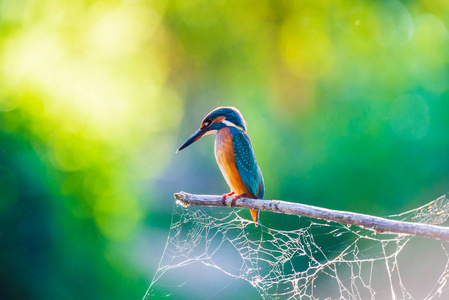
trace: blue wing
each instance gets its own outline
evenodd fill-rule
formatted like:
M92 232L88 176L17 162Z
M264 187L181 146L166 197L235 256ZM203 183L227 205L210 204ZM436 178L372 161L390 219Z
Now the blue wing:
M233 149L235 154L236 164L238 170L242 180L244 184L248 190L252 195L250 196L260 199L262 199L264 195L264 185L262 173L257 163L252 147L251 142L248 136L245 132L239 130L231 127L231 130L233 142Z

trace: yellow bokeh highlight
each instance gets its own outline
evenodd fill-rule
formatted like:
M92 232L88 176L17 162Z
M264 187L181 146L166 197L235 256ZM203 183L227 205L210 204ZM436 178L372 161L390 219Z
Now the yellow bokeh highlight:
M80 132L61 132L53 133L49 140L50 152L50 159L55 167L65 171L73 171L88 168L99 159L99 150L95 146L91 145L91 141L87 140Z
M90 10L90 23L86 28L86 41L92 50L103 56L110 57L117 57L122 55L126 55L139 50L141 45L150 39L160 25L162 18L158 12L148 7L144 7L136 5L124 5L117 7L107 5L102 2L98 2Z
M283 25L280 34L279 45L282 56L288 66L297 76L307 79L316 79L321 77L331 71L335 60L335 50L333 44L327 35L325 20L320 16L312 15L310 16L298 16L287 20Z
M426 88L436 93L443 93L449 89L449 75L446 69L446 65L449 60L446 50L449 44L449 35L448 30L443 22L435 16L430 14L425 14L416 20L416 26L414 38L411 43L415 58L410 64L410 68L415 77L423 83Z
M142 210L135 197L131 197L128 195L122 193L114 194L104 194L97 198L96 202L94 205L94 217L97 224L104 233L107 236L112 239L120 240L130 238L133 233L135 233L135 228L137 228L142 217Z

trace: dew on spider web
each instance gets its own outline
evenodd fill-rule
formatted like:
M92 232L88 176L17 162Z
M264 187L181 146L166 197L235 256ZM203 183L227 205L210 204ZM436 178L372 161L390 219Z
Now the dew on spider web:
M299 227L295 230L274 229L263 225L256 228L250 220L240 215L243 210L226 208L184 207L175 205L172 222L165 250L156 273L144 299L151 299L160 297L191 298L225 299L236 296L235 286L247 285L245 298L254 298L256 294L265 299L449 299L447 280L449 276L449 243L430 239L393 234L379 234L367 229L303 217L293 217ZM389 217L393 219L430 224L444 224L449 217L449 202L446 196L441 197L419 208Z

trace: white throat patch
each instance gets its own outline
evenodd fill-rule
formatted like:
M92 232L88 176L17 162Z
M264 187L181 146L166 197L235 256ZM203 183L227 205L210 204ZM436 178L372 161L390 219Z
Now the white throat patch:
M238 129L243 131L243 129L232 122L227 120L223 120L222 123L228 126L237 128Z

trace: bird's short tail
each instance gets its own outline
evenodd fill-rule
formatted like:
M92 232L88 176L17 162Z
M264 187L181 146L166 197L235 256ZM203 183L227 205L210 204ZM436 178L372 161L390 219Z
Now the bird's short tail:
M252 209L250 209L251 214L252 218L256 225L257 228L259 221L259 213L260 211Z

